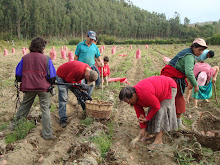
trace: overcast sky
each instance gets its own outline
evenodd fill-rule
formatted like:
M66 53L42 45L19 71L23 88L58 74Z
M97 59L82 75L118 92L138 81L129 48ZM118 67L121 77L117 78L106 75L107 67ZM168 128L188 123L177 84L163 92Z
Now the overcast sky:
M144 9L150 12L165 13L167 19L172 18L174 17L174 13L177 12L180 14L181 22L182 24L185 17L187 17L190 21L190 23L204 22L211 21L219 21L220 19L220 0L131 0L135 6L137 6L142 9Z

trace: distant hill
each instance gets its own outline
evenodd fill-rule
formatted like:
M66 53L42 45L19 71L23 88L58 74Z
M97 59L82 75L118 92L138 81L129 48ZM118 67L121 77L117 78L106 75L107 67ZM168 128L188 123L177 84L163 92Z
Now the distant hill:
M189 27L195 27L195 25L203 26L207 24L213 24L214 21L211 21L207 22L202 22L198 23L200 22L196 23L195 23L187 25Z
M202 26L210 24L213 24L215 22L217 23L214 24L215 27L215 34L220 34L220 21L217 22L216 21L208 21L210 22L193 23L193 24L186 25L189 27L195 27L196 25L199 26L197 25Z

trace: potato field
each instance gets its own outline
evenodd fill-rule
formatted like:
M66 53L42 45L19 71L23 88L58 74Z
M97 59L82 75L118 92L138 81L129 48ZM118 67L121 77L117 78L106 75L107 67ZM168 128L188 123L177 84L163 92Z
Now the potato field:
M210 111L215 117L220 117L220 106L216 104L215 91L209 103L199 100L198 109L193 108L193 98L190 99L190 104L186 106L186 112L183 116L183 123L189 130L181 130L170 132L165 132L163 138L163 145L152 151L147 151L147 146L154 141L155 136L153 136L145 142L137 142L134 149L129 149L129 144L138 134L140 129L134 108L124 102L120 102L118 96L121 88L129 84L126 83L114 82L109 82L108 86L105 85L103 89L93 89L92 98L97 97L102 100L112 102L113 106L112 113L110 119L103 120L87 117L85 113L77 102L76 98L69 90L69 95L67 108L68 124L66 128L60 127L59 122L58 108L59 104L58 99L58 89L55 85L56 95L52 97L51 116L53 132L55 139L46 141L41 136L41 113L38 96L35 100L30 112L28 119L35 124L25 138L10 142L10 136L12 133L9 128L15 114L17 90L14 84L15 76L15 69L22 56L22 47L15 47L15 53L8 49L8 55L4 55L4 52L0 52L0 117L0 165L36 165L40 164L47 165L97 165L101 164L110 165L141 165L200 164L220 164L220 152L206 147L199 142L192 130L192 125L200 116L201 112ZM155 75L159 75L162 68L168 63L164 61L164 57L172 58L180 51L191 45L148 45L148 49L145 45L132 45L132 50L130 45L116 45L115 54L112 54L113 45L106 45L101 56L108 56L110 60L109 63L111 73L110 78L127 78L128 83L132 86L145 78ZM209 46L209 50L215 50L215 58L205 60L212 66L220 66L220 46ZM57 53L56 60L52 60L56 69L62 64L68 61L68 55L65 60L60 55L61 46L54 46ZM216 93L220 98L220 76L218 76L216 85L217 89ZM69 51L75 52L76 46L65 45ZM48 55L53 46L47 46L44 54ZM137 59L136 54L137 49L141 49L141 58ZM22 100L22 92L20 92L20 99Z

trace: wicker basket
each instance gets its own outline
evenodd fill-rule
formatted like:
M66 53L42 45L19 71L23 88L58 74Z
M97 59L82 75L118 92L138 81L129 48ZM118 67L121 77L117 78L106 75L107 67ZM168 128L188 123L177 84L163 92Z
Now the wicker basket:
M111 115L113 106L113 103L105 101L103 101L99 100L99 98L95 97L92 101L88 100L86 102L86 112L87 116L92 117L98 119L109 119ZM95 100L96 98L97 100Z
M211 114L210 112L206 111L201 114L199 119L194 122L192 126L192 129L195 134L196 137L198 141L206 147L213 149L215 151L219 151L220 149L220 137L218 136L211 136L203 135L202 136L201 131L207 132L208 131L215 130L219 130L220 132L220 118L217 117ZM205 115L203 114L209 114L207 115L203 116Z

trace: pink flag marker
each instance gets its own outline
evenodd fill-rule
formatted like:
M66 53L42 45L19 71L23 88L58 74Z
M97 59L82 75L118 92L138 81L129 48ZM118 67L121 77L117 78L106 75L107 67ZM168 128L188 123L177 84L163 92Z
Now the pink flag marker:
M124 57L128 55L122 54L118 55Z
M125 83L130 84L127 80L127 78L110 78L109 77L108 82L113 82L120 81L121 83Z
M104 50L102 45L100 48L100 53L103 53L103 49Z
M113 56L116 52L116 47L113 47L112 50L112 51Z
M61 51L61 55L62 59L66 59L66 51Z
M74 61L74 57L72 52L70 50L68 53L69 62L72 61Z
M9 54L8 53L7 49L4 49L4 54L5 56Z
M167 57L164 57L163 59L165 62L169 62L171 59Z
M26 53L26 49L24 47L22 50L23 55L27 54Z
M136 58L139 59L141 58L141 50L139 49L137 49L136 54Z

